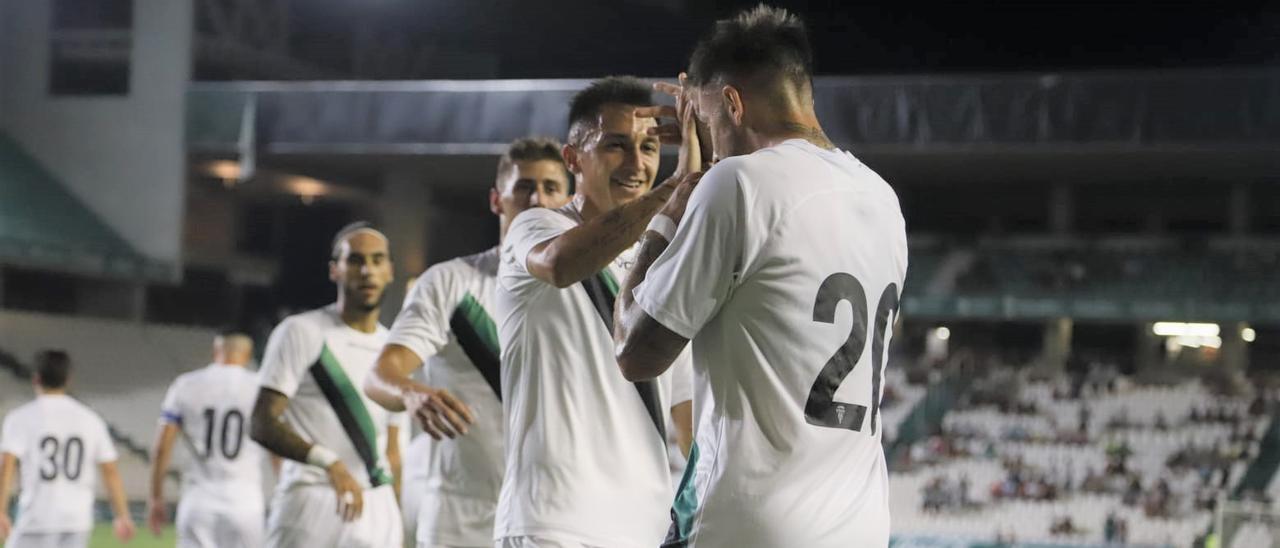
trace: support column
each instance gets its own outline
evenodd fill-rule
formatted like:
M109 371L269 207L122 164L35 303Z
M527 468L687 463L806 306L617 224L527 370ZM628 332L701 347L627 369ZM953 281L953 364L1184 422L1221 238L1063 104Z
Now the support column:
M1074 231L1075 207L1075 190L1070 184L1063 182L1056 182L1052 187L1049 208L1049 227L1052 234L1059 236L1067 235Z
M1144 322L1138 324L1136 328L1138 330L1136 338L1137 342L1135 359L1135 376L1140 376L1144 373L1148 373L1157 370L1161 365L1163 353L1162 346L1164 342L1162 338L1153 334L1153 322Z
M1041 360L1042 366L1049 371L1059 373L1064 371L1071 352L1071 346L1073 323L1071 318L1062 317L1049 320L1046 324L1044 333Z
M1219 354L1219 365L1233 378L1242 378L1248 367L1248 349L1242 337L1242 331L1248 325L1242 322L1229 322L1220 324L1220 336L1222 343Z
M382 309L382 321L389 326L399 311L407 291L407 284L426 269L428 223L431 194L426 178L420 173L412 170L398 170L384 174L383 192L378 199L378 207L382 213L380 225L390 239L391 252L394 265L395 280L387 290Z
M1227 225L1232 236L1244 236L1248 233L1251 222L1251 215L1250 200L1251 196L1250 185L1244 182L1236 182L1231 188Z

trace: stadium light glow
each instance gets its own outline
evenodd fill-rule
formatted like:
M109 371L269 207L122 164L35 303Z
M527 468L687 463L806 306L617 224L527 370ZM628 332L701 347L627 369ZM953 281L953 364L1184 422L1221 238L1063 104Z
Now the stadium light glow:
M1169 340L1174 344L1184 347L1193 348L1199 348L1203 347L1216 349L1221 347L1222 343L1222 339L1218 336L1172 336Z
M1187 337L1191 338L1198 337L1218 337L1220 333L1220 329L1219 325L1211 323L1156 322L1153 326L1152 330L1155 335L1169 337Z
M951 334L949 328L942 326L935 329L935 336L940 340L944 341L949 340Z
M1251 343L1256 340L1256 331L1252 328L1247 327L1241 330L1241 337L1243 341Z
M204 172L210 176L225 181L235 181L240 177L241 171L240 165L236 162L227 160L216 161L210 162L204 166Z

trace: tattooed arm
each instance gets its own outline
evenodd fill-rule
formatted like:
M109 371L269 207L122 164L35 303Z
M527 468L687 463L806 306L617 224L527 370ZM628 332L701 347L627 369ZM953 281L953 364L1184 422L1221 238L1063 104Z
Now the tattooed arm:
M590 220L532 248L527 257L525 266L533 277L559 288L565 288L586 279L602 270L616 257L636 242L652 218L664 205L673 192L676 185L669 182L653 189L636 200L599 215Z
M300 462L306 462L308 453L312 444L301 437L288 425L280 420L289 402L289 398L275 390L264 388L260 391L251 416L250 438L269 451L281 457Z

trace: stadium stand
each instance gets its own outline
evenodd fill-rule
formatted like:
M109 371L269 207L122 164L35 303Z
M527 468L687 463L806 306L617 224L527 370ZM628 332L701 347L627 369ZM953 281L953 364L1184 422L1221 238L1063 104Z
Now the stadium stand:
M1209 530L1220 489L1241 486L1250 465L1257 465L1265 434L1272 430L1271 401L1258 395L1228 396L1217 394L1195 379L1172 386L1134 386L1118 376L1106 382L1082 383L1033 381L1026 370L996 369L969 387L933 435L912 445L907 458L891 476L891 501L896 531L951 538L1016 540L1020 542L1087 544L1122 541L1135 545L1184 545ZM1232 545L1248 545L1260 533L1255 528L1238 533Z

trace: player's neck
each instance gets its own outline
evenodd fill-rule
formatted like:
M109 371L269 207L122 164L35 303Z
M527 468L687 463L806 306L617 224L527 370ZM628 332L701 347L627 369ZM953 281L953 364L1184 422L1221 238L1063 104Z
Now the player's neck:
M37 387L36 392L37 396L64 396L68 394L65 388L61 389L50 389L41 387Z
M825 134L815 114L810 110L798 110L779 115L758 125L758 129L750 133L757 150L777 145L785 141L795 139L802 139L808 141L818 147L833 151L836 147Z
M339 314L343 322L354 330L364 333L372 333L377 330L380 307L374 308L371 310L362 310L356 307L348 307L340 294L337 302L337 306Z

